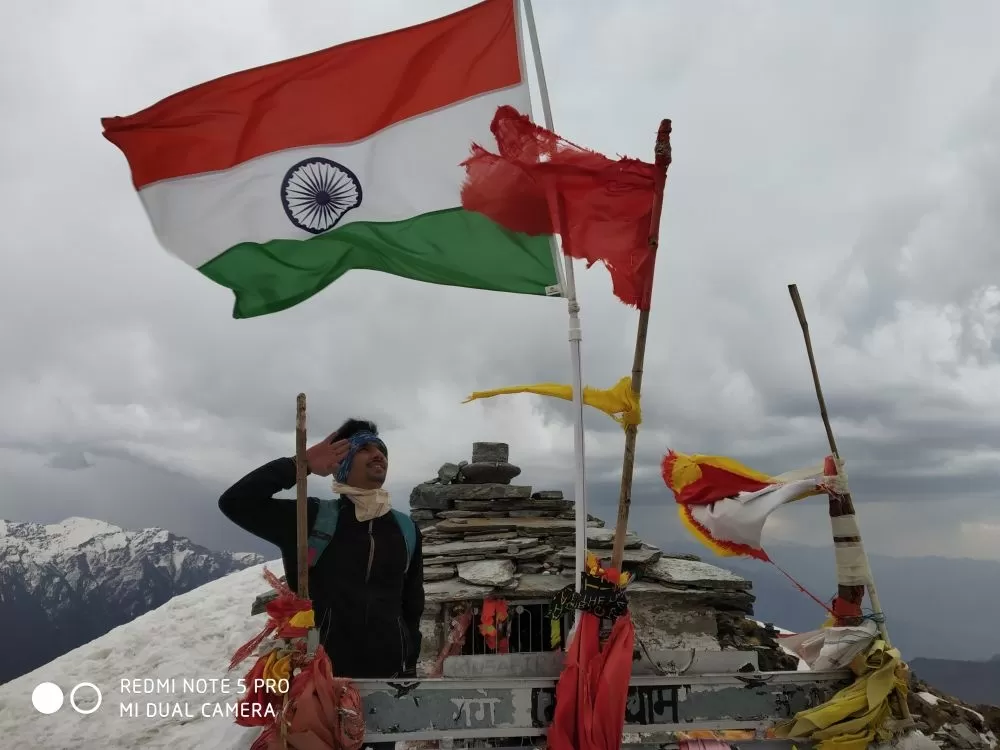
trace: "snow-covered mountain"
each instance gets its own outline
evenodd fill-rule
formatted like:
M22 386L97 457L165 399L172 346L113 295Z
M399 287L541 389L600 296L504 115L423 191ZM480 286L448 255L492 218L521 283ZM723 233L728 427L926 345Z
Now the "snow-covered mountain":
M250 553L215 552L162 529L126 530L99 520L70 518L58 524L19 523L0 520L0 621L4 637L0 642L0 684L25 673L161 605L177 595L196 589L204 584L263 561L261 556Z
M250 617L250 606L256 595L267 589L262 565L240 571L174 598L160 607L0 687L0 744L5 747L56 750L189 750L246 750L260 730L236 726L232 716L216 715L240 698L236 684L249 667L249 662L231 673L226 671L232 654L262 628L263 620ZM47 681L58 685L65 697L61 708L48 716L39 712L31 705L34 688ZM92 714L80 715L70 705L70 691L82 682L92 683L102 692L101 704ZM78 707L87 712L96 705L96 694L90 687L81 687L74 698ZM267 563L269 569L281 574L281 560ZM229 686L210 682L213 678L231 678ZM122 692L126 680L129 692Z

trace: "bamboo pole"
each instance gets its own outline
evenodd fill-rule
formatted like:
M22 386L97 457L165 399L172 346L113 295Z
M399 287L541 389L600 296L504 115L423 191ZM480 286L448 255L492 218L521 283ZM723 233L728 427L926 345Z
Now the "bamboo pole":
M831 452L836 459L840 459L839 453L828 413L817 367L807 320L802 302L796 284L790 284L788 288L802 331L821 416ZM834 518L856 515L852 497L849 493L838 495L830 493L830 517ZM884 614L868 567L868 588L874 613L879 617L879 629L884 640L889 643L888 633L883 619ZM865 589L864 585L842 585L838 580L838 596L861 607ZM834 536L834 543L853 543L863 547L862 538L858 536ZM857 622L843 624L859 624Z
M832 455L839 463L840 457L826 405L811 340L807 318L796 284L789 284L788 288L802 331L821 416ZM856 536L839 536L835 533L833 539L835 544L856 544L861 550L867 575L868 591L879 632L887 647L891 645L884 614L859 529ZM854 516L856 525L856 513L851 493L829 494L829 514L832 519ZM865 585L842 585L838 577L838 597L861 607L865 590ZM914 723L906 700L902 695L897 695L897 708L904 727ZM859 620L838 622L842 625L858 625Z
M300 393L297 398L296 419L296 524L297 546L297 595L304 599L309 599L308 574L308 534L307 478L308 472L306 454L306 394Z
M648 239L648 249L651 255L648 290L645 308L640 311L632 371L632 388L637 399L640 398L652 292L652 286L659 241L659 232L666 175L672 160L670 137L672 128L671 120L663 119L657 133L655 148L656 181L654 187L654 197ZM629 517L638 425L628 425L625 429L625 443L621 484L611 566L621 572L622 561Z

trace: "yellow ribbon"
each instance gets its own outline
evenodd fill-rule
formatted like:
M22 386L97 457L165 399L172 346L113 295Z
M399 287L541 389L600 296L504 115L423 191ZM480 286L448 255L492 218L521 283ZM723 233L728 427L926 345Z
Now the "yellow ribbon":
M298 628L305 628L310 629L315 627L314 613L312 609L295 613L289 620L289 625Z
M272 680L275 682L266 684L268 688L274 684L281 685L280 680L290 681L291 675L291 662L292 654L289 650L275 648L267 654L262 673L261 678L265 680Z
M857 657L851 666L857 677L853 684L841 690L825 703L798 713L794 718L776 727L775 736L785 738L807 738L818 742L816 750L865 750L871 743L888 740L891 736L889 722L892 717L889 700L893 693L898 694L901 701L905 701L908 687L905 666L897 649L888 647L883 640L876 640L868 652Z
M633 391L631 377L625 376L610 389L596 389L588 386L584 387L583 398L584 403L603 412L611 417L623 427L641 425L641 408L639 396ZM463 403L496 396L523 393L559 398L568 401L573 399L572 389L570 385L547 383L513 386L484 391L473 392Z

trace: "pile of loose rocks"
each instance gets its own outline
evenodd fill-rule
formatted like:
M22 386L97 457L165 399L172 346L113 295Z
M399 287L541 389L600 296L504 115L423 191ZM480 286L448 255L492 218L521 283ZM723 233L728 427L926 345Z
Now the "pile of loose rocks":
M970 706L955 698L947 696L911 674L908 697L908 704L916 724L916 728L946 750L992 750L1000 746L1000 707L982 706Z

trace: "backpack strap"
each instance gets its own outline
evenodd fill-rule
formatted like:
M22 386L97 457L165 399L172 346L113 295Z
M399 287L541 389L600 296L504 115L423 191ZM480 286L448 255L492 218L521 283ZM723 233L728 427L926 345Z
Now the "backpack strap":
M407 552L407 564L404 572L408 572L415 554L417 532L415 523L409 515L393 508L392 512L400 528L404 538Z
M333 537L339 520L340 504L340 499L318 499L318 512L308 540L308 562L310 568L314 567Z
M308 542L309 567L314 567L334 536L339 518L341 504L339 499L319 499L318 512ZM407 514L392 508L393 515L403 535L407 553L407 562L405 572L408 572L416 551L416 526L413 520Z

